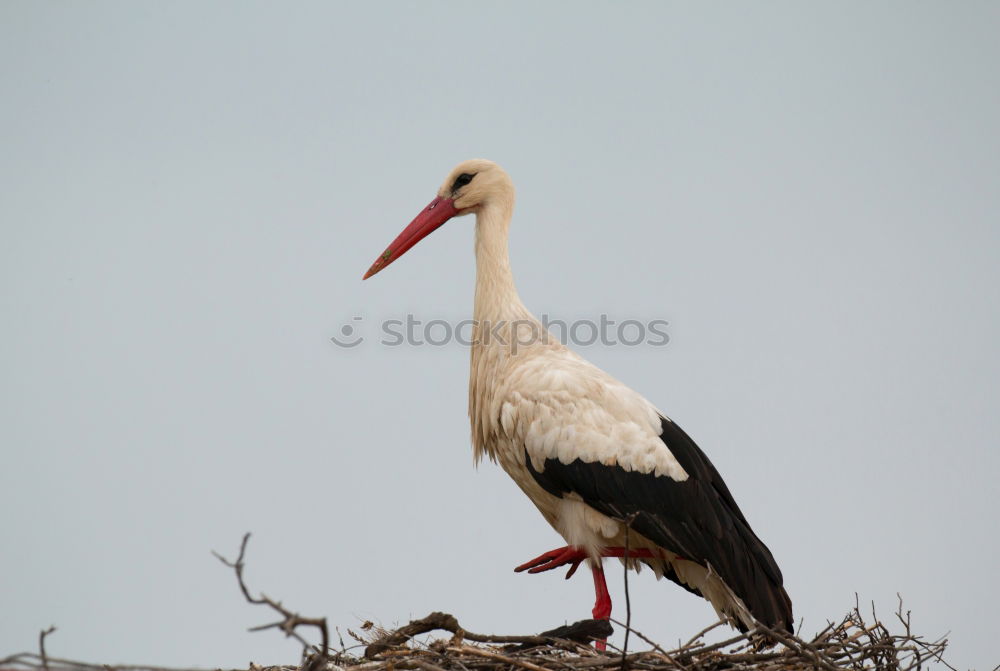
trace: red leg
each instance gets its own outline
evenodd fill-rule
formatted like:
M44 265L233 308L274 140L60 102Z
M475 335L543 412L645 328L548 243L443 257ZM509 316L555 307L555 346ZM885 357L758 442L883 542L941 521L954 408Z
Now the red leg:
M570 566L566 579L572 576L583 561L588 558L588 554L578 547L565 546L545 553L515 568L515 572L527 571L533 574L551 570L566 565ZM592 566L596 598L592 613L594 619L609 619L612 609L612 603L601 564ZM633 558L663 558L648 549L638 548L628 550L628 557ZM601 552L601 557L624 557L626 554L625 547L605 547ZM594 646L599 650L606 650L606 640L597 640Z
M606 583L603 568L598 564L591 567L594 580L596 601L592 613L593 619L609 619L612 611L612 604L609 592ZM606 639L595 640L595 648L602 651L606 649Z

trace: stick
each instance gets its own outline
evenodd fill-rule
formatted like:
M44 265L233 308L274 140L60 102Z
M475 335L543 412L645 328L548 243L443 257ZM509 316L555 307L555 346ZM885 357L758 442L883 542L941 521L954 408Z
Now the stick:
M42 667L45 671L50 671L49 666L48 659L45 648L45 640L47 636L56 631L56 627L53 625L46 629L41 631L39 635L39 648Z
M272 628L280 629L286 636L294 638L303 645L303 658L307 657L307 651L312 648L320 655L305 665L303 671L311 671L322 667L329 657L329 637L327 624L325 618L304 617L287 609L279 602L273 600L262 593L257 598L252 595L244 580L243 573L245 566L244 560L247 546L251 534L247 532L243 537L237 559L231 562L215 551L211 553L224 564L234 570L241 592L249 603L256 605L265 605L282 615L282 620L268 624L250 628L250 631L259 631ZM310 626L318 628L321 634L321 645L318 649L303 638L295 631L298 626Z

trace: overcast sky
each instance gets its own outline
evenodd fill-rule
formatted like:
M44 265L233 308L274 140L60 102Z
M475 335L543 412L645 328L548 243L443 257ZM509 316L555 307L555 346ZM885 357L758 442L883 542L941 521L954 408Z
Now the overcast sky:
M769 3L377 3L13 2L0 3L0 183L0 570L0 655L35 647L38 630L55 623L49 654L97 662L215 667L296 661L298 647L274 633L246 633L273 616L243 603L232 576L208 552L235 553L242 533L253 531L246 576L252 586L345 629L369 618L388 625L443 609L477 632L530 633L589 616L593 595L590 576L514 575L513 566L562 543L520 491L491 463L473 470L466 412L468 352L460 345L386 347L377 343L381 319L461 320L472 315L472 219L454 220L372 281L359 281L372 260L430 198L454 163L480 155L502 163L519 188L510 252L522 299L535 313L565 319L667 320L667 346L583 346L580 353L641 392L688 431L715 462L755 529L773 551L806 632L814 632L861 600L889 616L900 592L918 631L932 637L951 631L951 661L960 668L996 666L1000 376L1000 4L983 2ZM685 639L715 619L709 604L646 572L631 581L634 625L665 644ZM345 324L367 340L352 349L333 345ZM608 569L618 614L624 605L621 572Z

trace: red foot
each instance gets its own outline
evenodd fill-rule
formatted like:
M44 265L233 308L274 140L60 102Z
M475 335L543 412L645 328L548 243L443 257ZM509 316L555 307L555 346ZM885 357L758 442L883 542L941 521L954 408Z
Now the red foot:
M555 569L565 565L571 565L565 577L570 578L576 571L579 566L588 556L582 549L571 546L565 546L545 553L515 568L515 572L529 571L528 573L535 574ZM608 547L603 549L601 553L601 557L625 557L625 547ZM642 558L652 558L656 556L648 549L631 549L627 552L629 557Z
M570 568L566 575L566 579L570 578L576 571L579 566L588 556L585 552L578 548L566 546L545 553L515 568L515 572L521 572L526 570L530 573L534 574L554 569L569 564Z

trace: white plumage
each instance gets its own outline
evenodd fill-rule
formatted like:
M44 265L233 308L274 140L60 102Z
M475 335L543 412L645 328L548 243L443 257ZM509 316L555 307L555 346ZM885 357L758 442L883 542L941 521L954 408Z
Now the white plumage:
M688 436L640 395L572 352L550 335L521 302L514 285L507 252L508 229L514 205L514 188L506 172L490 161L476 159L462 163L451 172L435 198L374 263L365 278L377 273L450 218L475 213L477 274L469 402L474 457L477 462L485 455L502 466L567 543L567 548L550 552L518 568L537 572L568 564L572 571L586 557L594 573L597 598L593 616L609 618L611 606L601 568L602 556L621 557L629 547L628 563L637 569L641 563L700 595L742 629L753 628L755 619L780 629L791 629L791 604L781 584L781 574L766 547L756 538L716 470Z

